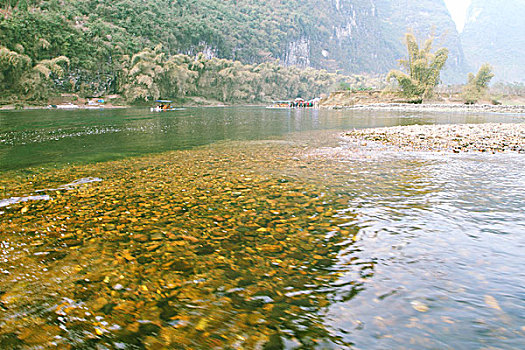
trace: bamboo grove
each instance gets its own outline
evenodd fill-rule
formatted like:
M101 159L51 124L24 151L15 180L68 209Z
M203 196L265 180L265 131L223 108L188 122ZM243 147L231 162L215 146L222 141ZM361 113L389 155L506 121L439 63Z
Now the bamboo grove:
M391 70L387 77L388 80L395 78L406 97L415 101L420 101L431 97L435 88L440 82L440 74L448 58L449 51L445 48L440 48L433 54L432 47L434 38L430 38L426 40L422 48L420 48L414 33L406 33L405 38L405 43L408 53L407 59L399 60L400 65L405 69L406 73L398 70Z
M276 55L289 40L288 35L312 27L303 14L307 7L296 1L286 2L286 6L276 2L272 4L282 9L268 22L251 7L267 8L247 1L233 2L220 2L220 10L214 9L217 2L212 0L194 1L152 1L132 2L128 0L109 2L94 0L75 0L64 2L53 0L10 0L0 5L0 103L27 101L42 102L57 93L77 93L80 97L120 94L129 102L147 101L158 98L182 99L196 97L228 103L248 103L298 97L310 98L329 91L331 87L344 83L358 88L364 85L364 81L309 68L284 67ZM256 23L263 23L268 32L255 31ZM233 49L229 46L235 37L242 39ZM224 24L224 28L213 28L214 23ZM237 21L235 15L243 17L246 21ZM219 16L228 17L221 23ZM249 45L242 44L251 41Z
M322 70L280 66L277 62L248 65L236 61L214 58L206 58L202 53L195 57L182 54L167 56L159 45L152 49L147 48L131 56L123 55L116 66L115 81L108 85L114 85L114 92L120 93L128 103L138 103L164 98L180 100L189 97L196 97L228 103L252 103L268 101L273 99L298 97L312 98L326 92L340 84L349 84L353 86L364 84L364 78L342 76ZM65 73L74 71L67 56L60 56L35 62L25 54L0 47L0 86L4 95L4 100L10 96L25 96L26 101L44 101L56 92L75 92L87 96L94 91L84 84L77 85L73 75Z
M145 49L131 57L125 56L119 82L119 89L128 101L134 102L154 100L161 97L176 98L183 98L189 96L196 96L228 103L239 102L255 102L283 98L291 98L299 96L307 98L312 98L328 91L337 84L343 82L350 82L357 85L358 78L345 77L322 70L308 69L301 69L293 66L285 68L277 63L265 63L254 65L248 65L232 60L213 58L206 58L202 53L196 57L180 54L168 57L163 53L160 45L152 49Z

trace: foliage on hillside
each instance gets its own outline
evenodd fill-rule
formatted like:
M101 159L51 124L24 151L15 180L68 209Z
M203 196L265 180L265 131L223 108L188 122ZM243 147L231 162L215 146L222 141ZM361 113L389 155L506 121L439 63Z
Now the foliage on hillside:
M256 65L245 65L237 61L215 58L207 59L202 53L196 58L180 54L169 57L165 56L160 45L152 49L148 48L130 57L126 57L124 64L120 90L129 101L149 101L161 98L170 98L179 99L188 96L197 96L229 103L238 102L257 102L296 97L312 98L318 96L343 82L355 86L359 85L358 79L339 75L320 70L310 69L302 69L295 67L284 67L275 63L264 63Z
M162 44L164 52L171 55L183 52L191 54L206 50L212 50L216 56L251 63L260 62L268 58L277 59L290 39L298 38L301 34L317 30L314 21L319 21L319 16L309 16L316 2L295 0L285 1L253 1L243 0L227 1L205 0L146 0L142 1L118 0L109 2L94 0L73 0L62 2L55 0L32 1L35 7L27 10L19 6L1 22L0 39L4 45L12 49L11 44L21 43L29 56L39 59L59 53L72 58L74 64L79 64L88 70L99 62L109 64L113 56L120 54L132 54L145 48ZM39 44L40 39L45 39L51 45L44 51ZM12 5L17 1L11 0Z
M123 92L127 98L134 101L150 99L159 96L174 98L189 96L200 96L227 102L250 102L284 98L317 96L339 81L354 84L354 80L322 71L279 66L277 59L289 42L305 33L314 37L328 36L329 19L326 10L311 16L314 1L254 1L240 0L224 2L213 0L146 0L142 1L120 0L110 2L94 0L10 0L2 5L5 16L0 21L0 45L10 52L21 53L33 63L64 56L69 58L69 67L64 78L54 75L48 76L61 92L78 92L82 95L94 95ZM20 93L24 90L12 82L20 76L8 74L10 81L2 82L5 92ZM30 94L32 99L44 99L46 94ZM18 68L22 72L28 68L27 64ZM199 51L206 53L194 60ZM327 25L318 28L319 20ZM213 57L225 57L233 60L218 59Z
M24 54L10 50L0 46L0 87L2 91L16 93L24 95L28 100L43 100L49 97L52 88L52 77L58 78L64 75L65 70L65 66L69 65L69 60L66 56L61 56L50 59L45 59L37 62L33 65L31 58Z
M196 58L181 54L168 57L159 45L153 49L146 48L132 56L123 56L119 66L120 70L116 80L117 92L122 93L128 102L152 101L161 98L183 99L188 96L199 97L228 103L245 102L253 103L301 96L305 98L312 98L330 90L340 84L350 86L363 87L362 77L351 78L310 68L284 67L274 63L265 63L257 65L244 65L237 61L216 58L206 59L202 53ZM59 83L70 60L64 56L42 60L33 65L31 59L24 55L0 46L0 84L3 92L26 96L26 100L35 101L45 101L52 91L53 83Z
M316 1L312 0L235 0L229 1L207 0L118 0L112 1L90 0L9 0L0 4L0 45L12 51L22 52L34 62L65 56L71 61L63 79L51 76L60 92L77 92L84 96L123 92L134 99L152 98L148 95L175 95L180 97L202 95L222 101L256 101L277 98L289 98L305 91L304 84L313 89L305 94L316 95L320 84L325 87L343 79L309 69L304 73L293 67L283 68L277 64L324 67L333 72L386 72L400 56L398 31L405 31L411 20L402 13L418 11L393 0L371 3L367 0ZM138 65L130 76L132 57L145 50L150 50L171 65L153 73L162 77L161 81L146 79L152 72L138 72L148 67ZM180 63L188 58L179 55L194 57L200 52L212 63L205 65L210 72L200 71L188 63ZM271 82L275 89L271 91L257 80L268 75L267 71L282 75L279 83ZM439 6L438 16L427 17L448 27L450 20L444 6ZM219 58L240 62L226 68ZM370 84L349 81L351 88L359 88ZM239 80L240 91L231 92L235 84L226 85ZM176 79L177 83L172 83L174 75L186 75L187 79ZM161 89L151 93L144 90L149 87ZM429 7L437 0L427 0ZM392 20L406 17L405 21ZM220 72L221 78L214 77Z

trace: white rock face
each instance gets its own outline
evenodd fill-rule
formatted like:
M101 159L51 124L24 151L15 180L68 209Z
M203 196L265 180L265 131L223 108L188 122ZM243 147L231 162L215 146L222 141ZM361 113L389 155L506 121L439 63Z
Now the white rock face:
M294 65L302 67L310 66L310 40L307 38L302 38L297 41L291 42L288 45L288 47L284 57L284 61L285 65Z
M207 59L216 58L217 56L216 50L210 46L205 43L203 43L201 44L205 47L204 48L202 52L206 58Z

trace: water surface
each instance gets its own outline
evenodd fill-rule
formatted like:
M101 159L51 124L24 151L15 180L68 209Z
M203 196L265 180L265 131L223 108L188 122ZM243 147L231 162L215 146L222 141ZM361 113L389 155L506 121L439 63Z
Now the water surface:
M209 348L416 349L520 348L525 340L525 235L525 158L518 154L465 154L397 152L353 145L340 138L341 131L376 126L449 123L524 122L520 116L344 111L275 111L258 108L211 108L156 114L139 110L2 112L0 116L2 208L0 262L0 348L26 349L63 347L112 349Z
M246 107L242 108L194 108L166 113L153 113L143 109L92 110L76 111L44 110L20 111L0 111L0 170L7 170L43 166L59 166L71 163L105 161L164 151L187 149L223 140L259 140L300 131L317 130L333 130L344 131L355 128L419 124L454 123L512 122L523 121L523 116L431 113L395 112L305 110L272 110Z

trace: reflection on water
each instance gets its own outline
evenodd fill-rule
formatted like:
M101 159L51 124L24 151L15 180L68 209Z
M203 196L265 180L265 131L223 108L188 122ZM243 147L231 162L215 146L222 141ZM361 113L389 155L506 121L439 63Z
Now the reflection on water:
M522 267L525 262L524 158L520 155L444 155L365 150L346 144L332 131L303 131L310 129L332 129L378 123L417 122L415 116L369 119L367 115L305 115L288 119L286 130L268 128L247 138L242 127L226 138L262 139L272 135L286 134L271 141L225 141L198 148L98 163L63 167L54 171L33 168L6 172L0 176L3 199L46 194L51 200L16 201L3 208L0 224L0 348L23 349L66 347L96 349L237 349L292 349L485 348L518 349L525 339L525 276ZM446 115L428 115L419 122L446 122ZM260 113L266 126L285 121ZM32 141L37 149L48 141ZM134 135L130 144L141 147Z
M354 111L302 110L270 110L263 108L189 108L185 110L166 113L155 113L139 109L68 111L47 110L41 111L0 111L0 170L20 169L41 166L61 166L71 163L104 161L164 151L186 149L223 140L260 140L293 132L316 130L346 130L357 128L418 124L453 123L513 122L524 119L520 116L455 114Z

